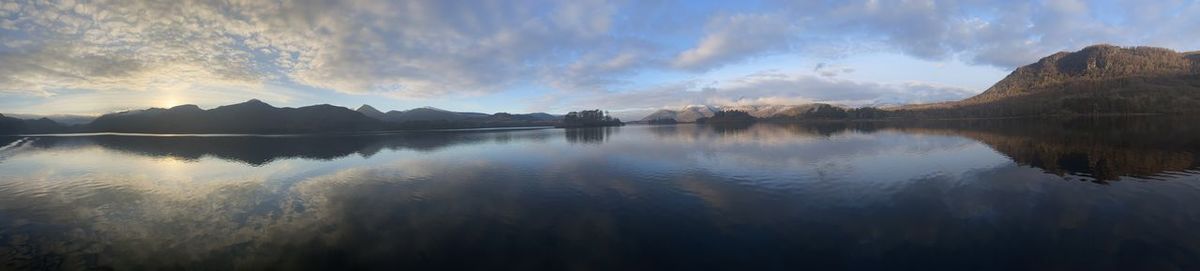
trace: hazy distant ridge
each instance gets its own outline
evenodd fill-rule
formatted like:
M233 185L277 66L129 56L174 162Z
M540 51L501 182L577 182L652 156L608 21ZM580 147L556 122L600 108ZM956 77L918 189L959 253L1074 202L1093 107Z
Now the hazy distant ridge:
M752 116L759 118L784 117L795 117L814 110L817 108L831 105L819 103L795 105L691 105L675 110L659 110L643 118L642 121L670 119L680 122L694 122L700 118L711 117L717 112L722 111L741 111L746 112Z

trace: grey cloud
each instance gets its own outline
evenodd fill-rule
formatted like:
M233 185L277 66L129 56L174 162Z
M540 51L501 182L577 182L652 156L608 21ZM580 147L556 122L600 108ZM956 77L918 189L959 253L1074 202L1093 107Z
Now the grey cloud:
M716 87L720 98L731 97L739 97L757 99L795 100L855 105L887 104L905 102L934 102L963 99L973 94L970 90L960 88L920 82L910 82L895 84L887 84L836 79L797 74L789 74L774 72L768 72L749 75L729 82L723 82Z
M916 102L938 102L962 99L978 93L967 89L922 82L910 82L891 84L885 84L836 79L809 75L774 72L761 72L726 81L720 81L708 87L701 87L701 82L691 81L637 90L597 94L587 98L569 102L569 107L592 107L622 109L674 108L680 106L698 104L722 105L737 104L799 104L819 102L856 106L883 105Z
M540 1L281 1L125 1L46 4L22 1L0 5L1 21L22 34L2 36L5 47L24 40L26 47L63 47L72 54L63 54L63 61L86 63L129 59L147 69L171 69L186 64L213 78L254 82L281 79L347 93L375 92L414 97L494 91L515 82L541 80L526 75L536 73L534 68L560 63L574 54L588 53L589 45L606 42L614 10L610 3L599 1L548 2ZM37 66L5 64L4 70L35 76L5 77L5 85L58 86L69 73L91 78L127 79L130 74L116 66L81 74L75 71L47 70ZM631 59L592 65L613 70L632 68ZM72 86L97 89L85 80L79 80Z
M703 70L734 62L750 57L788 49L790 45L788 40L795 35L797 28L793 23L778 15L768 14L739 14L726 17L722 16L715 17L707 23L705 36L701 37L694 47L679 53L671 64L678 68L694 70Z
M1027 2L1023 1L961 1L955 0L887 1L864 0L860 1L842 1L819 4L782 1L773 3L786 8L793 17L809 18L808 32L797 34L803 36L814 36L859 33L848 43L876 42L895 50L923 59L942 60L956 57L970 62L1007 68L1012 68L1034 62L1039 58L1058 51L1075 50L1095 43L1112 43L1122 45L1140 45L1165 46L1185 50L1200 42L1200 35L1180 35L1200 27L1200 20L1187 11L1200 11L1200 3L1177 1L1118 1L1103 10L1111 14L1102 13L1098 4L1076 0ZM1122 23L1106 23L1106 17L1120 17L1112 20ZM822 44L804 44L803 46L827 46Z
M403 97L434 97L488 93L527 84L588 93L607 93L623 99L623 92L611 92L643 72L702 72L763 56L787 54L834 58L863 51L894 51L926 59L951 59L1010 68L1035 61L1040 56L1102 42L1124 45L1159 45L1187 51L1200 42L1200 35L1191 34L1200 26L1200 2L1160 1L1115 1L1114 14L1099 14L1098 8L1079 1L1018 2L991 0L838 1L770 1L732 13L689 6L687 2L632 1L628 2L524 0L436 1L334 0L274 1L239 0L231 1L19 1L0 3L0 93L51 96L54 89L116 90L177 87L192 84L250 88L266 83L292 83L350 93L372 93ZM862 90L841 90L842 80L790 77L772 82L756 81L771 86L790 80L830 87L833 93L780 93L776 96L801 96L816 99L872 100L889 97L939 100L938 91L924 95L862 95ZM674 91L663 97L645 97L662 102L705 102L705 95ZM854 71L846 67L817 67L817 73L829 78ZM877 84L864 89L927 90L939 88ZM1109 24L1099 16L1118 16ZM750 97L765 97L754 91Z
M1101 14L1095 4L1074 0L1034 2L937 0L893 1L864 0L825 2L795 1L767 1L762 11L730 15L718 14L709 16L700 37L689 47L673 55L668 68L702 71L760 56L784 53L803 53L814 56L835 57L844 56L846 50L856 52L886 50L894 50L923 59L942 60L957 58L967 62L1009 68L1031 63L1042 57L1058 51L1073 50L1097 43L1113 43L1121 45L1152 45L1191 49L1200 37L1189 33L1200 26L1200 19L1189 15L1200 11L1200 2L1166 1L1117 1L1111 9L1117 14ZM1122 23L1106 23L1102 16L1117 16Z
M115 6L105 6L92 2L57 1L32 3L28 2L6 3L1 19L22 32L3 36L4 48L0 52L5 61L0 67L8 75L0 79L0 91L48 93L48 89L61 88L103 90L127 90L181 83L176 79L233 83L258 81L263 75L250 67L255 66L247 52L228 49L237 46L236 41L221 33L205 30L206 14L188 10L191 6L152 2L120 2Z
M635 75L637 70L659 67L667 60L657 56L660 49L652 45L639 42L632 42L625 44L615 44L607 46L612 48L596 49L573 60L564 64L546 66L541 72L542 76L549 85L556 88L566 90L583 90L594 91L610 88L628 83L624 78L631 75Z
M822 76L827 77L835 77L839 75L844 74L853 73L856 69L834 64L829 64L822 62L815 65L812 71Z

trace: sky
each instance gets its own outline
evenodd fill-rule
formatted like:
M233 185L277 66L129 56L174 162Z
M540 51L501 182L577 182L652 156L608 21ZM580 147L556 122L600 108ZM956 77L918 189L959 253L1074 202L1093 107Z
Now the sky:
M365 103L386 111L431 106L455 111L560 113L596 107L632 117L654 110L696 104L798 104L820 102L857 106L936 102L962 99L980 93L1018 67L1058 51L1074 51L1093 44L1164 47L1180 51L1200 50L1200 2L1193 0L1011 1L1007 0L919 1L590 1L500 0L496 1L308 0L35 1L0 0L0 113L93 115L124 110L192 104L207 108L256 98L279 107L330 104L353 108Z

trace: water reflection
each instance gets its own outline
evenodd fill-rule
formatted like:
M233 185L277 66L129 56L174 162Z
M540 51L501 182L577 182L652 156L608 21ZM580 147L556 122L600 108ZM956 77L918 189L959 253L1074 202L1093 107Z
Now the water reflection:
M590 127L586 128L570 128L564 129L564 135L567 141L571 143L588 144L595 144L604 143L616 133L620 131L620 127Z
M165 157L189 161L208 156L259 166L280 159L297 158L323 160L331 160L356 154L367 158L383 150L402 150L433 151L454 145L492 143L503 144L515 141L546 141L550 136L544 133L533 133L523 130L513 131L449 131L382 134L294 136L134 136L116 135L41 137L27 138L19 145L9 148L30 151L50 149L65 149L90 146L97 146L112 150L154 157ZM12 137L7 140L11 143L23 138Z
M1171 175L1186 174L1200 167L1200 129L1187 123L1196 123L1191 118L1080 118L1078 119L1030 121L1024 120L940 122L919 124L898 128L906 132L948 134L970 138L986 144L1020 164L1042 169L1046 172L1064 176L1100 182L1117 180L1123 177L1162 179Z
M1200 263L1200 209L1179 207L1200 204L1200 180L1194 172L1197 142L1192 130L1138 120L1057 120L1041 122L830 123L809 125L755 125L729 130L697 125L629 126L611 130L547 130L269 138L132 137L2 138L0 162L0 269L620 269L624 270L701 269L799 269L1043 270L1047 269L1136 270L1190 269ZM1061 181L1063 177L1129 181L1100 184ZM1127 176L1151 176L1171 182L1146 182Z
M752 123L716 123L704 125L717 134L722 135L734 135L745 132L755 124Z
M983 143L1019 164L1038 168L1060 176L1103 183L1125 177L1135 177L1149 179L1192 171L1200 167L1200 130L1186 124L1191 119L1165 118L1084 118L1060 120L992 120L905 122L838 122L803 124L776 124L662 125L644 128L658 139L691 142L767 143L790 140L827 138L845 133L868 134L884 131L962 137ZM280 159L296 158L330 160L356 154L369 157L383 150L402 150L433 151L455 145L528 141L543 142L551 137L549 133L522 131L446 131L390 134L265 137L227 136L216 137L194 136L149 137L112 135L71 137L0 137L0 146L8 150L0 153L0 159L16 150L63 149L92 146L141 155L191 161L207 156L259 166ZM563 129L563 137L569 144L605 144L621 127Z
M728 136L750 133L753 139L799 137L829 137L845 133L873 133L883 131L894 131L913 134L947 135L968 138L985 144L1021 165L1035 167L1060 176L1102 183L1126 177L1150 179L1182 173L1190 174L1200 166L1200 130L1188 124L1196 120L1189 118L1134 117L1106 117L1100 118L979 120L900 122L839 122L796 124L781 124L763 123L752 125L708 125L715 135ZM679 133L678 128L654 129L658 137L683 135L695 137L704 133Z

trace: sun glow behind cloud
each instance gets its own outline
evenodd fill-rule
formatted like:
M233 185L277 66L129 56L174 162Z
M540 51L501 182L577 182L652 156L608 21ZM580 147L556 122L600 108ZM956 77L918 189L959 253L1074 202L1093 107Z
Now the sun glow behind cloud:
M159 107L166 108L168 108L176 106L183 104L180 99L173 97L165 97L167 98L163 98L159 105Z

